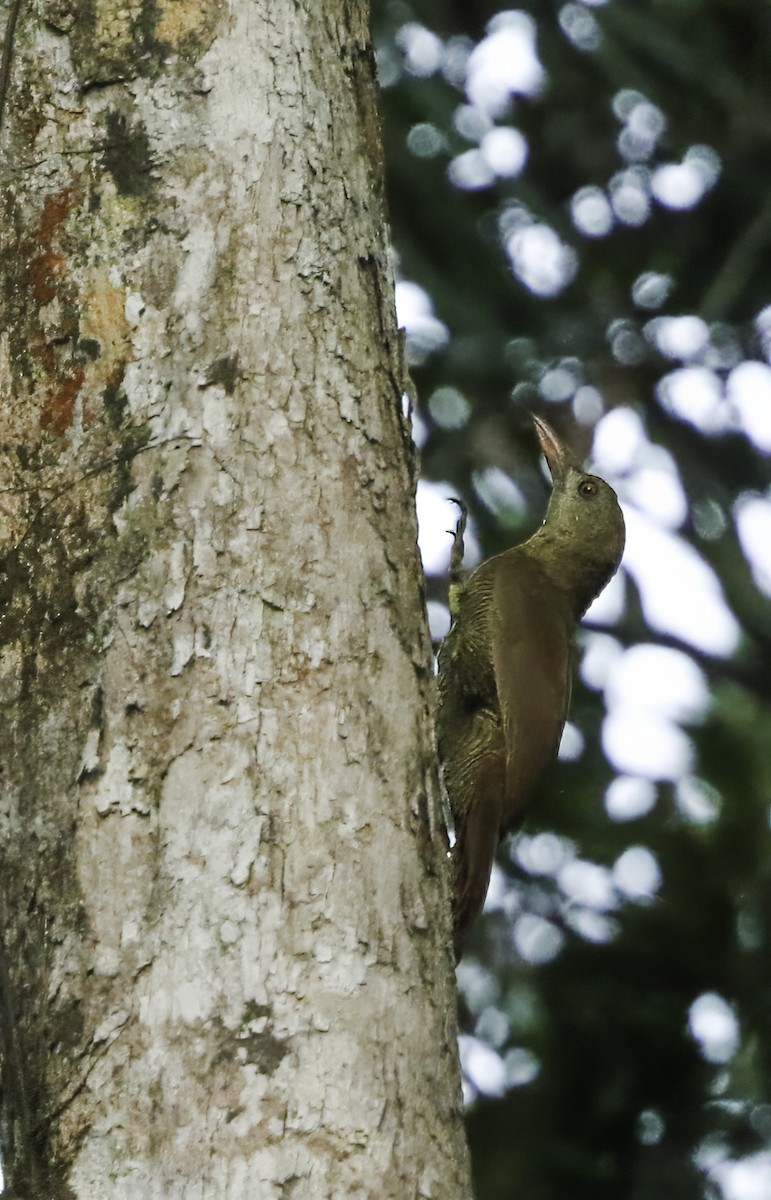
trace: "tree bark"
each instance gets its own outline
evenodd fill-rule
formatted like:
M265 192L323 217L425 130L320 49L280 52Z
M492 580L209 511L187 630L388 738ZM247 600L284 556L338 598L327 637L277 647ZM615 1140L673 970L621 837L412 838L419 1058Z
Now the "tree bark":
M416 551L411 442L402 414L403 383L383 213L380 143L365 0L271 2L24 0L16 30L0 152L0 545L0 883L3 933L0 978L6 1179L20 1195L114 1198L467 1197L469 1189L456 1054L445 847L430 726L431 664Z

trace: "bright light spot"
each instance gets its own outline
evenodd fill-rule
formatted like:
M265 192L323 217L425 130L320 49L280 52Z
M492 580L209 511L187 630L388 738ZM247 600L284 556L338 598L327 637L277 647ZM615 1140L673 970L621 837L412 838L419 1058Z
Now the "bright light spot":
M588 186L579 190L573 197L571 203L571 214L574 225L585 237L601 237L609 233L614 223L613 212L609 201L604 191L597 186Z
M500 985L496 977L478 963L468 958L464 958L458 965L456 969L456 976L459 986L472 1013L480 1013L485 1008L498 1000L500 993Z
M572 371L563 366L558 366L545 371L538 384L539 391L543 398L550 402L563 402L571 397L575 391L578 380Z
M691 658L677 650L653 644L641 644L629 648L614 665L606 689L608 704L613 709L623 707L657 714L675 721L694 721L704 716L711 700L705 675Z
M659 1143L665 1132L665 1124L660 1114L654 1110L644 1110L639 1114L637 1132L638 1140L644 1145L654 1145Z
M447 635L450 625L450 616L448 608L443 604L437 601L432 600L428 600L426 606L429 628L432 641L438 641L443 639Z
M587 686L595 690L602 690L607 686L611 673L622 657L624 652L618 641L608 634L592 632L586 635L585 648L580 667L581 677Z
M463 427L468 421L471 411L471 406L469 402L458 389L451 386L443 386L436 389L429 398L428 403L429 412L434 420L441 428L454 430Z
M648 814L655 806L657 795L655 786L649 779L631 776L620 775L614 779L607 789L605 797L605 806L608 814L614 821L626 821L638 819Z
M668 164L660 167L654 171L651 181L651 190L658 201L670 208L677 210L685 210L694 207L714 184L720 174L720 160L715 151L706 146L695 146L690 148L681 164Z
M598 864L577 859L563 866L558 875L558 884L568 900L586 907L603 911L613 908L616 902L612 876L608 869Z
M604 406L601 393L591 385L584 385L578 389L574 396L572 406L575 417L583 425L592 426L601 418L604 412Z
M760 450L766 453L771 453L771 367L758 361L745 361L730 371L727 382L727 393L729 401L735 407L742 428Z
M618 889L631 899L640 899L652 897L661 886L661 873L656 858L650 850L643 846L632 846L622 853L613 866L612 874L614 883Z
M612 107L615 115L621 121L626 122L636 106L646 101L645 96L639 91L632 89L622 89L613 96Z
M449 341L449 333L446 326L434 315L433 307L430 297L418 284L403 280L396 283L395 290L397 322L406 329L407 339L408 358L411 364L420 363L430 354L444 346Z
M710 1166L710 1173L719 1184L722 1190L723 1200L767 1200L771 1193L771 1153L766 1152L753 1155L738 1161L723 1160Z
M755 325L758 333L763 344L763 348L766 358L771 357L771 306L767 306L758 314L755 320Z
M566 918L571 928L585 940L600 944L610 942L618 931L616 923L605 914L592 909L571 908L566 914Z
M526 508L526 502L521 490L503 470L497 467L491 467L479 472L475 472L472 477L475 492L488 509L496 515L503 526L511 527L519 524L519 520Z
M548 225L532 223L521 226L505 237L505 244L514 272L524 285L537 295L545 297L555 296L574 279L578 266L578 260L574 249L562 242L556 232Z
M737 1020L731 1007L724 998L715 993L705 993L698 997L690 1007L688 1023L689 1030L694 1039L700 1044L701 1053L706 1060L713 1063L726 1063L732 1058L739 1044L739 1028Z
M673 415L690 423L707 434L722 433L731 427L730 414L719 376L705 366L690 366L673 371L662 378L656 388L657 399L664 409Z
M514 1047L507 1052L504 1059L504 1065L506 1077L506 1083L508 1087L523 1086L533 1081L537 1076L540 1070L540 1065L539 1061L532 1052L522 1047Z
M719 793L709 784L694 776L686 776L677 783L675 790L675 797L678 809L689 822L699 825L708 824L715 820L719 813L721 805Z
M456 131L468 141L480 142L484 135L494 127L488 115L472 105L467 104L458 106L455 111L453 121Z
M513 939L516 950L523 959L534 964L544 964L554 959L562 947L564 939L559 929L544 918L533 914L525 913L516 920L513 933Z
M444 137L440 130L431 123L420 123L413 126L407 135L406 144L411 153L421 158L430 158L436 156L444 150L446 145Z
M483 912L507 911L512 892L501 869L494 863L488 889L483 908Z
M645 272L636 279L632 287L632 299L638 307L650 310L658 308L667 300L673 282L669 275L652 272Z
M521 835L512 843L512 856L524 870L533 875L554 875L567 862L575 857L575 848L572 842L547 831L531 836Z
M646 356L647 352L645 343L639 332L630 321L623 319L616 319L608 326L607 335L614 358L621 363L628 366L634 366L640 364Z
M634 578L640 593L645 618L652 628L675 636L698 648L714 654L728 655L736 648L740 634L739 626L726 604L716 575L689 543L659 528L642 513L628 506L624 511L627 533L624 566Z
M643 424L637 413L630 408L619 407L613 409L602 418L595 428L593 437L592 456L597 463L601 471L611 474L623 474L631 470L642 454L647 444Z
M652 466L642 466L632 474L626 482L623 492L624 498L630 500L641 511L653 518L659 526L672 529L680 528L688 514L688 503L673 461L667 454L668 463L661 459L659 464Z
M563 761L577 761L582 755L585 745L585 740L580 730L570 722L566 722L561 737L558 753L558 758Z
M483 1010L476 1023L475 1032L485 1043L497 1048L505 1041L509 1033L510 1027L506 1014L491 1004Z
M479 190L489 186L495 181L495 174L484 155L480 149L473 149L464 152L452 160L448 168L448 177L453 185L463 190Z
M759 588L767 595L771 595L771 504L768 500L756 496L747 495L739 497L734 510L737 529L743 552L751 568L754 580Z
M482 137L480 149L489 167L498 177L511 178L518 176L526 163L528 155L528 142L518 129L508 127L498 127L491 130Z
M562 7L559 13L559 23L566 35L577 48L584 51L592 51L597 49L601 40L600 29L596 20L581 4L569 3Z
M610 182L609 188L612 206L616 215L621 222L632 227L638 227L644 223L650 210L650 201L647 171L641 167L631 167L614 175Z
M503 1061L494 1049L479 1039L462 1033L458 1039L459 1052L462 1071L478 1093L489 1096L502 1096L506 1088L506 1074Z
M623 157L630 162L641 162L650 158L662 133L666 127L666 120L661 109L639 95L624 117L626 124L618 139L618 148Z
M703 354L709 343L709 330L705 322L697 316L687 315L678 317L663 317L655 318L646 325L646 335L651 336L661 354L671 359L689 360Z
M488 25L488 34L470 54L467 65L466 92L471 102L491 116L500 116L507 108L513 95L519 94L533 95L540 90L544 77L543 68L538 58L535 43L536 24L528 14L518 11L499 13Z
M457 522L457 508L449 503L453 490L450 484L419 480L416 493L416 505L418 524L418 541L425 572L432 575L443 574L448 570L453 537L446 532L453 529ZM465 538L466 555L464 564L479 562L479 548L472 530L467 526Z
M593 624L611 626L617 623L623 615L625 607L625 589L623 571L619 571L610 581L591 604L584 615L583 621Z
M602 725L602 745L606 756L618 771L658 780L676 780L692 767L693 749L687 736L675 724L655 714L625 707L608 715Z
M440 38L428 29L416 22L410 22L401 27L397 34L396 39L404 54L407 69L411 74L422 77L430 76L439 68L442 58L443 44Z

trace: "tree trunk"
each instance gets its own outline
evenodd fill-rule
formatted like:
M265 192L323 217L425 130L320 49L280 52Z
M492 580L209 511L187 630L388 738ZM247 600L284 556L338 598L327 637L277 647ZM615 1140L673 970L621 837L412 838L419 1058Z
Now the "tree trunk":
M0 286L3 302L0 348L0 738L1 996L5 1176L18 1194L88 1198L465 1198L469 1193L456 1058L447 879L429 716L431 673L416 548L412 470L383 214L380 145L364 0L272 2L24 0L15 37L1 148Z

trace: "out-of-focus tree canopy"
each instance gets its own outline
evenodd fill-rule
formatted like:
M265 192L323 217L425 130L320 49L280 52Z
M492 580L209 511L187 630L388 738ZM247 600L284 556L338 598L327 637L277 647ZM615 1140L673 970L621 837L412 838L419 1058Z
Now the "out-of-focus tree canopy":
M419 507L431 620L441 634L452 494L467 499L480 555L495 553L527 535L542 517L547 496L528 413L539 412L617 488L627 517L628 549L621 573L581 630L571 718L560 756L520 834L501 850L488 904L459 970L465 1029L461 1042L478 1200L684 1200L712 1196L752 1200L771 1195L771 437L771 9L765 0L590 0L502 9L491 0L375 0L373 19L383 94L390 205L399 269L399 304L417 391L415 429L423 463Z

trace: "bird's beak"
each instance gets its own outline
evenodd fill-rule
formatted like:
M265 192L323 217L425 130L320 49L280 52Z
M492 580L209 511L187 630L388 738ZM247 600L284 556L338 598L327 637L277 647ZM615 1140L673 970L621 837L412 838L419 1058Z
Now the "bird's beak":
M573 465L573 457L567 448L560 440L553 429L543 420L536 416L532 416L541 448L548 465L553 481L556 483L564 479L570 466Z

